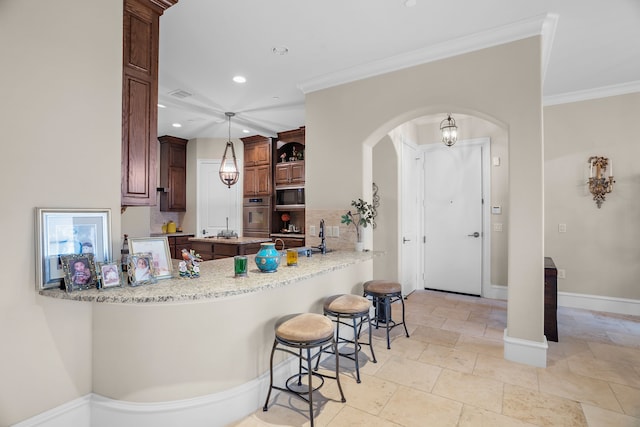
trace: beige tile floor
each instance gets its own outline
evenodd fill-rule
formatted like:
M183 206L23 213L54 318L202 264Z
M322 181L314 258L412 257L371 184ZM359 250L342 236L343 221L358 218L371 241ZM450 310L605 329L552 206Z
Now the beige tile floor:
M330 379L315 395L315 425L331 427L348 426L587 426L640 426L640 317L564 308L558 308L559 342L549 342L547 368L537 368L504 360L502 337L506 322L506 302L430 291L417 291L406 299L406 317L410 338L405 337L401 327L393 329L391 349L387 350L383 330L374 331L374 348L378 361L375 365L369 359L369 349L365 347L361 356L361 384L356 384L353 362L341 360L341 378L347 403L340 403L336 382ZM285 393L276 393L271 399L267 413L261 409L233 425L237 427L309 426L307 404ZM394 318L399 319L399 304L394 309Z

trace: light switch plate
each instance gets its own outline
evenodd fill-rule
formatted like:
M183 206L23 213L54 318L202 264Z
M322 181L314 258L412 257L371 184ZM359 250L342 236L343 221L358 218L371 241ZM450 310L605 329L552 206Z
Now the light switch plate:
M561 233L565 233L567 232L567 228L566 224L562 224L562 223L558 225L558 232Z
M312 224L309 228L309 231L310 235L315 236L316 232L316 227L313 225Z
M339 230L339 226L333 226L333 237L339 237L340 232Z

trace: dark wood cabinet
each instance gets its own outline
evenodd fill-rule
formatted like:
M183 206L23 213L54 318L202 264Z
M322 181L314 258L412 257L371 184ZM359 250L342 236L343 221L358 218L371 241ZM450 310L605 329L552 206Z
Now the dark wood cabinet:
M258 138L254 137L244 138L243 141L245 144L245 166L269 165L271 163L270 146L268 138L258 136Z
M151 206L156 204L157 145L158 55L159 39L159 18L167 8L175 4L179 0L124 0L123 19L123 69L122 144L121 181L121 206Z
M557 270L552 258L545 257L544 262L544 267L545 271L544 278L544 333L547 339L548 340L558 342L557 319Z
M304 185L305 181L305 161L294 161L292 162L284 162L276 164L275 173L275 183L276 187L280 186L295 185Z
M196 241L191 241L192 248L204 261L216 259L228 258L237 255L248 255L255 254L260 250L261 244L260 242L255 242L247 243L230 240L222 242L214 240L210 242Z
M262 166L246 167L244 169L244 184L243 191L245 197L258 196L264 196L271 197L271 168L267 164Z
M160 194L160 211L182 212L186 212L186 152L188 140L171 136L164 136L158 138L160 145L160 186L164 189Z
M188 252L191 248L190 238L194 237L193 233L188 235L173 236L169 235L168 234L167 238L169 245L170 254L173 259L182 259L182 249L186 249Z
M271 142L270 138L257 135L240 139L244 142L244 174L243 178L244 184L243 191L245 197L263 196L272 197L272 181L271 158Z

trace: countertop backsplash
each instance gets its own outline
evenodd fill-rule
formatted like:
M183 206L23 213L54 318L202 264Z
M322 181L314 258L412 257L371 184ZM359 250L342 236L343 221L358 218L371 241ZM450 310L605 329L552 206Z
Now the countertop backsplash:
M150 213L151 217L150 222L150 234L158 234L162 233L162 225L172 220L175 222L177 227L181 227L185 214L184 212L161 212L160 210L159 203L150 209ZM183 230L183 232L189 232L193 233L193 230Z

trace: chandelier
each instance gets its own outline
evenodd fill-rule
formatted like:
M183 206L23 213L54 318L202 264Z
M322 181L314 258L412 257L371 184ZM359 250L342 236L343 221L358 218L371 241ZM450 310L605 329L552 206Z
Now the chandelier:
M448 114L448 117L440 123L440 129L442 136L442 141L445 145L450 146L454 145L457 140L457 127L454 120L451 116L451 114Z
M239 172L237 164L237 161L233 144L231 140L231 117L235 116L235 113L231 112L225 112L225 114L228 118L229 126L228 138L220 167L219 174L221 181L229 188L237 182L239 177ZM228 156L231 155L231 158Z

